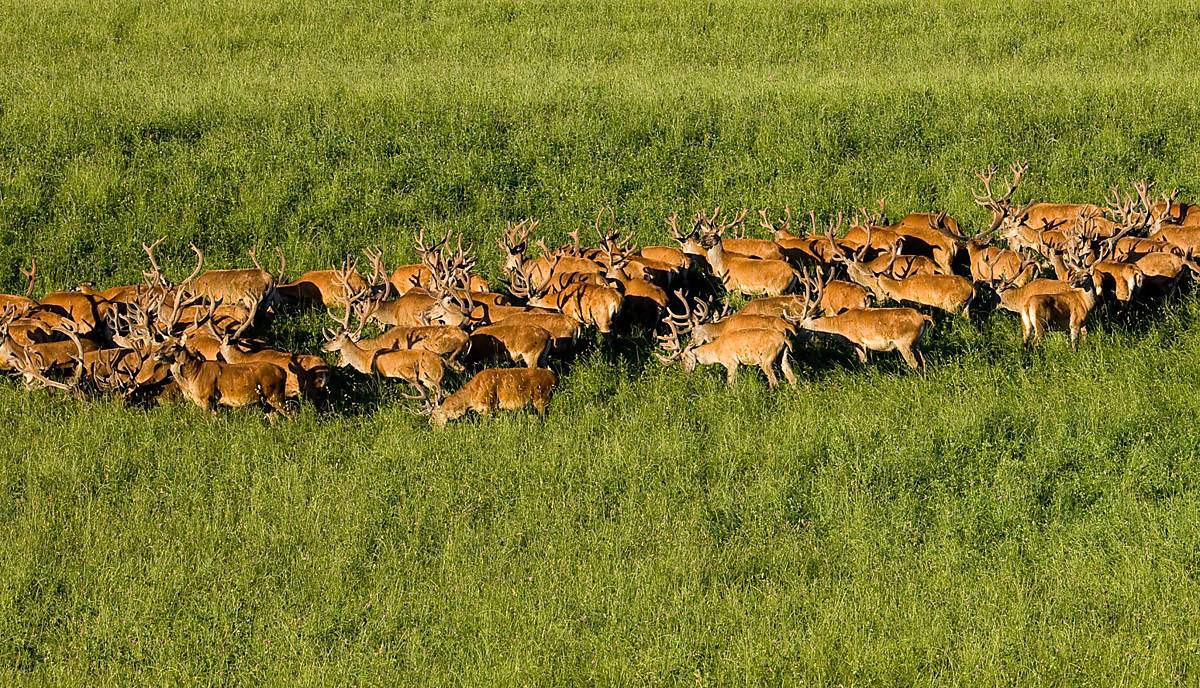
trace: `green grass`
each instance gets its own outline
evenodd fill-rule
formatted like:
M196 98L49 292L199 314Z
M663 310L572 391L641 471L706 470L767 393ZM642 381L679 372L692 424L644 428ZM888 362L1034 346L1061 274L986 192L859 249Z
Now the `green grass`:
M827 351L799 351L802 385L770 393L753 373L729 390L714 370L690 375L601 348L572 365L544 423L522 413L432 430L389 390L343 384L337 412L269 426L251 412L208 417L182 404L143 411L0 386L0 420L10 439L0 449L0 677L21 684L799 684L1194 684L1199 660L1198 614L1200 301L1192 296L1119 326L1102 317L1079 353L1055 336L1042 351L1023 352L1011 317L940 324L928 348L929 372L913 375L885 356L865 368ZM1033 163L1024 197L1097 200L1108 185L1146 176L1200 196L1200 10L1188 3L805 3L697 3L266 3L0 2L0 288L19 288L18 268L36 254L48 288L139 279L142 241L166 234L170 271L186 275L189 240L204 246L212 264L245 263L245 248L284 246L292 274L378 243L392 262L408 258L417 227L460 229L476 240L488 272L496 267L494 238L505 220L534 215L556 240L609 204L639 241L665 241L664 215L705 205L784 206L830 213L888 198L894 212L945 207L974 228L984 219L971 200L971 169L1021 156ZM278 324L283 342L311 349L322 319L296 316Z

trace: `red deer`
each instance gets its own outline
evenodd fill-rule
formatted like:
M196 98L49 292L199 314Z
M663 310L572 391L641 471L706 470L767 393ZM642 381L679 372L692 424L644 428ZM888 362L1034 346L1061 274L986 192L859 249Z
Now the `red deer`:
M702 217L702 227L700 231L700 242L714 275L731 291L746 294L764 294L768 296L777 296L794 290L799 282L798 272L784 260L747 258L726 251L721 240L722 233L728 228L740 223L745 217L745 210L731 221L717 225L717 211L710 217Z
M896 350L911 369L920 369L924 367L924 359L920 350L920 340L933 322L932 318L910 308L852 308L834 316L814 317L817 302L809 302L801 313L791 312L787 314L802 329L849 345L862 363L867 363L867 351L886 352Z
M219 406L238 408L261 403L272 413L287 413L285 402L286 373L277 366L267 363L232 364L205 360L191 352L185 345L186 335L182 339L171 337L158 346L155 359L169 365L172 377L185 398L210 413Z
M660 344L669 351L667 355L654 354L665 364L679 359L687 373L693 372L697 365L720 365L726 369L727 384L735 383L737 368L742 365L758 366L767 378L769 387L774 388L778 382L773 368L778 364L789 384L795 384L796 380L787 355L790 347L788 336L776 330L760 329L743 329L735 330L701 345L693 339L685 346L680 343L681 332L675 318L668 318L665 322L670 333L658 337Z
M539 368L525 369L486 369L479 372L456 392L448 397L437 407L427 407L432 421L437 427L444 427L448 421L459 419L471 411L486 416L496 411L516 411L531 406L539 416L545 416L557 381L557 376L550 370Z

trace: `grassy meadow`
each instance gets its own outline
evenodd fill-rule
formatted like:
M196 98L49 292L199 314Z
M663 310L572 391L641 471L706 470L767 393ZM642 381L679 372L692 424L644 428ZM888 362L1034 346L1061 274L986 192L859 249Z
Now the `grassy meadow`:
M180 403L147 411L0 386L0 608L0 680L6 685L676 685L1194 685L1200 673L1200 404L1200 298L1188 293L1157 309L1100 314L1078 353L1056 335L1039 351L1022 351L1017 323L1005 314L939 323L926 348L929 371L912 375L888 355L865 367L824 348L796 352L801 385L773 392L750 370L730 389L717 372L662 368L638 346L592 346L568 366L547 420L519 414L431 429L391 388L341 377L333 414L303 408L295 420L269 426L254 412L206 416ZM535 215L554 241L608 207L639 242L667 242L665 215L709 205L813 209L824 215L888 199L890 213L945 208L973 229L986 219L972 204L972 169L1021 157L1032 163L1022 197L1099 200L1108 185L1145 177L1200 197L1200 7L1193 3L761 2L167 2L0 1L0 289L22 288L18 269L37 256L42 290L140 279L141 243L163 235L167 270L185 276L194 240L214 267L246 263L246 248L284 248L291 275L379 244L391 264L409 260L417 228L460 230L476 241L485 273L493 276L504 221ZM277 322L273 337L296 349L314 350L324 318L296 313Z

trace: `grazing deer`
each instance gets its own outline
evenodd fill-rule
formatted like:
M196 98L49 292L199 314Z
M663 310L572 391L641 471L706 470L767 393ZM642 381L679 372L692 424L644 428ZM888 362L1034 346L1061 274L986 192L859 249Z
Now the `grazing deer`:
M531 406L539 416L545 416L557 381L557 376L551 370L540 368L524 369L483 369L456 392L448 397L437 407L427 407L433 423L439 427L444 427L448 421L455 420L473 411L485 417L496 411L517 411Z
M429 351L443 358L448 368L457 372L462 372L464 367L457 361L469 351L469 335L464 331L456 327L441 325L426 325L414 327L399 326L391 328L376 337L358 340L356 345L366 350L412 349Z

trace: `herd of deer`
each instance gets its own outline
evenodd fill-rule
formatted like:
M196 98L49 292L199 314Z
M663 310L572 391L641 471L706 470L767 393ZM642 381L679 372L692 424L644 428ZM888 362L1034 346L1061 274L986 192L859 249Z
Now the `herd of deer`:
M981 182L975 201L993 214L990 226L969 239L946 213L912 213L892 224L879 212L860 211L843 234L841 216L819 228L813 213L806 233L794 234L790 209L777 219L759 211L770 238L746 237L746 213L698 212L685 232L675 214L666 223L678 246L635 246L596 218L597 246L583 246L577 230L565 246L529 245L539 223L529 220L509 225L500 242L507 287L502 294L473 272L477 258L449 233L437 242L415 241L420 262L388 271L378 250L365 250L369 276L349 257L340 268L310 271L287 283L282 252L277 275L263 268L252 250L253 269L204 270L204 253L193 245L197 266L187 278L175 284L161 271L154 252L162 240L143 247L150 262L142 283L96 291L90 284L33 298L37 269L32 263L25 295L0 295L0 367L22 377L27 386L55 388L77 395L105 393L141 402L178 395L208 410L262 404L271 415L289 412L289 400L304 398L323 404L331 369L324 357L280 351L246 335L286 304L324 306L336 322L322 349L337 356L336 366L407 383L438 426L467 414L531 408L544 415L558 379L547 363L572 353L586 328L611 337L635 325L656 333L662 362L680 361L689 372L699 365L721 365L732 384L739 366L758 366L773 388L777 369L794 384L789 354L800 337L826 339L850 347L864 363L869 352L896 351L912 369L924 367L920 344L937 311L966 316L986 301L1019 314L1025 343L1039 343L1048 329L1067 330L1072 345L1085 336L1088 316L1104 299L1119 303L1168 294L1190 272L1200 272L1192 257L1200 250L1200 206L1177 203L1177 192L1153 199L1151 183L1136 183L1131 194L1112 188L1104 204L1014 203L1013 198L1027 166L1013 163L1003 194L994 192L995 168L975 173ZM501 362L519 367L483 367L452 394L446 394L446 373ZM754 297L732 313L722 297L729 294ZM368 325L382 332L364 338Z

